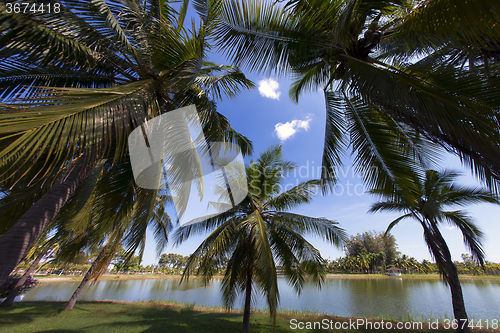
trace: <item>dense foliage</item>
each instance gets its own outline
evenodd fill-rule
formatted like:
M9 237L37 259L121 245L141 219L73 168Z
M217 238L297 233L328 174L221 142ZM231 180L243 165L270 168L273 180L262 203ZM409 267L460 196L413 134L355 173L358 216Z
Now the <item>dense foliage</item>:
M20 277L15 277L9 276L7 280L3 282L0 286L0 298L4 298L8 296L9 292L14 289L15 284L20 280ZM25 293L36 286L39 283L38 280L31 277L28 277L24 284L22 286L19 290L18 295L24 294Z
M361 234L359 233L349 238L346 242L345 248L347 256L356 257L365 254L382 254L383 259L377 261L381 263L385 261L385 265L390 265L399 255L395 238L392 234L385 235L383 232L369 231Z

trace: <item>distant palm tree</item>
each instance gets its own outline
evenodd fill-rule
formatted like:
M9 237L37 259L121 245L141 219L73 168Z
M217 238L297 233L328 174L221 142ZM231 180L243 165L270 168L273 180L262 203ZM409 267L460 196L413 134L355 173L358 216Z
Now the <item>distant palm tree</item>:
M415 272L413 271L420 272L420 268L419 263L414 257L410 257L408 260L408 266L410 270L410 274L411 273Z
M288 171L294 168L293 163L283 160L281 146L273 146L261 154L257 161L247 168L248 196L242 203L233 209L218 215L198 219L184 225L175 232L176 243L180 244L193 234L211 233L189 258L182 278L187 278L194 273L205 276L206 281L210 279L215 271L213 266L223 257L230 257L224 275L222 286L224 301L227 307L231 307L239 293L245 293L243 332L248 333L249 327L251 298L254 285L265 297L272 317L275 318L279 295L277 281L276 266L280 266L284 274L296 291L300 293L307 274L311 276L312 280L321 285L325 271L325 262L318 250L304 238L305 233L316 235L341 248L346 236L343 230L334 222L325 218L315 218L286 212L302 204L309 203L312 199L314 187L319 185L318 181L312 180L301 183L289 190L281 192L284 177Z
M421 264L422 270L422 271L426 274L432 271L432 263L425 259L423 259Z
M79 186L102 160L116 161L127 155L127 138L131 131L153 117L189 104L196 104L208 139L237 142L245 155L252 150L249 141L231 128L227 120L215 110L215 104L211 101L224 95L235 96L240 89L254 86L237 68L218 65L205 61L209 38L213 30L214 8L206 5L205 1L195 1L195 7L203 20L198 31L189 31L183 27L188 1L184 2L179 12L175 10L168 1L83 0L65 0L59 2L57 12L14 13L0 3L0 34L5 37L0 40L3 57L0 66L0 98L2 102L0 114L0 189L7 195L0 200L13 204L3 206L0 247L0 281L4 280Z
M369 271L370 265L370 255L366 253L361 253L356 257L359 263L359 266L360 270L366 273L370 272Z
M450 251L439 229L439 225L446 222L459 229L462 233L464 241L474 259L483 266L484 262L484 253L481 246L482 233L475 224L472 218L465 212L461 210L444 210L449 206L465 206L471 204L484 202L489 203L499 203L498 199L488 191L478 188L465 187L456 184L457 173L446 171L439 172L434 170L426 170L425 179L416 179L417 188L416 198L403 195L399 193L389 193L384 189L374 190L370 192L384 197L388 200L376 203L371 207L370 212L388 211L406 213L392 222L391 222L386 232L390 232L392 228L405 218L411 218L417 220L424 230L424 238L431 254L434 258L441 274L450 287L455 320L459 321L458 332L464 332L468 331L467 315L463 298L462 291L456 267L452 260ZM406 268L411 267L409 258L405 264Z

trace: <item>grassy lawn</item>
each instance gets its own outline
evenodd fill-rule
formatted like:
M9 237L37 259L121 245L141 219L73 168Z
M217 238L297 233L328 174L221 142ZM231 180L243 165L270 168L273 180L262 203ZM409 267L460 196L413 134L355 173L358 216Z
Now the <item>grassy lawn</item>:
M177 332L208 333L236 333L241 331L242 319L242 313L235 311L229 313L223 310L200 308L186 306L144 303L102 302L78 302L73 311L60 311L64 303L56 302L23 302L14 304L11 308L0 308L0 331L12 333L42 332L63 333L92 332L164 332L173 333ZM275 332L338 332L353 331L366 332L370 331L377 332L382 330L370 330L363 326L358 329L343 330L317 329L291 329L289 320L319 322L323 320L348 324L349 318L344 318L302 314L278 314ZM256 333L273 332L273 326L268 314L260 312L253 312L251 318L251 331ZM452 332L452 330L437 329L431 330L399 330L393 329L390 331L405 332ZM355 322L356 318L350 319Z

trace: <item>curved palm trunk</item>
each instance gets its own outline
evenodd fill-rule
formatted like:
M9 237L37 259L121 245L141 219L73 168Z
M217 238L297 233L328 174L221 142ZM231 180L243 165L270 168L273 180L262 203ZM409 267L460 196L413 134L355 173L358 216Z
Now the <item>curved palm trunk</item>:
M448 269L448 284L449 284L452 296L452 301L455 320L456 318L460 327L457 328L457 332L469 332L468 324L468 318L465 307L461 285L459 279L457 270L455 265L451 261L451 256L450 259L450 263ZM464 326L462 330L462 325Z
M456 331L460 333L469 333L470 331L468 326L469 324L464 301L462 290L456 267L452 261L451 254L448 247L437 226L433 223L429 223L431 231L424 223L422 223L426 239L429 243L434 243L429 245L433 253L435 258L443 258L445 262L445 267L443 267L446 273L445 280L449 285L451 293L454 317L457 322L458 326Z
M457 271L456 267L452 260L450 251L445 241L442 236L437 227L433 227L435 228L437 238L440 240L443 254L445 256L447 263L446 272L447 270L447 281L450 287L452 297L452 301L454 316L458 323L457 332L469 332L468 321L468 317L466 311L462 290Z
M252 267L253 256L252 249L252 243L253 241L252 236L253 232L250 232L248 237L246 253L247 259L247 277L245 293L245 299L243 319L243 326L242 333L249 333L250 313L251 302L252 284L252 274L253 276Z
M243 328L242 333L249 333L250 311L251 303L252 281L252 271L250 268L247 272L246 291L243 319Z
M64 310L72 310L75 304L77 299L82 291L84 287L89 280L98 264L102 259L104 256L106 251L106 247L104 247L101 251L98 256L94 261L84 277L80 284L75 291L64 308Z
M84 168L84 158L80 157L69 173L52 186L16 223L13 227L8 230L0 239L0 252L2 255L0 262L0 283L3 282L20 262L27 251L39 237L50 222L64 205L77 188L89 173L89 168Z
M19 293L19 291L26 281L29 276L31 276L31 275L45 254L45 252L42 252L33 262L28 269L16 284L12 290L9 293L7 297L0 305L0 307L7 307L12 305L15 299L15 298Z

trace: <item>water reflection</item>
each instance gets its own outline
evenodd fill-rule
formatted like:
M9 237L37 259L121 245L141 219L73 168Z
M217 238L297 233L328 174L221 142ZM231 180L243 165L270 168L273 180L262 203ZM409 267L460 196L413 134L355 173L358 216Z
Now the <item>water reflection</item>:
M283 308L299 310L313 310L339 316L408 318L409 313L416 317L437 317L452 316L451 298L449 289L442 281L429 279L407 279L395 278L367 279L327 278L321 290L311 284L305 286L299 297L283 277L279 277L280 305ZM144 280L121 280L101 281L90 287L86 287L80 296L80 300L116 300L135 301L158 300L174 300L202 305L223 306L220 290L221 280L215 279L206 287L201 279L191 279L182 283L177 279L146 279ZM485 281L467 280L462 282L464 297L469 316L486 319L500 318L500 280ZM44 283L26 294L24 300L67 300L77 286L77 282ZM265 299L257 296L253 305L258 308L266 308ZM244 300L240 297L235 304L235 308L241 308Z
M349 312L361 317L366 317L381 311L380 308L384 308L384 317L397 317L402 313L408 313L410 306L409 292L402 279L398 278L391 278L389 279L363 279L359 280L355 283L347 283L351 297L351 307Z

